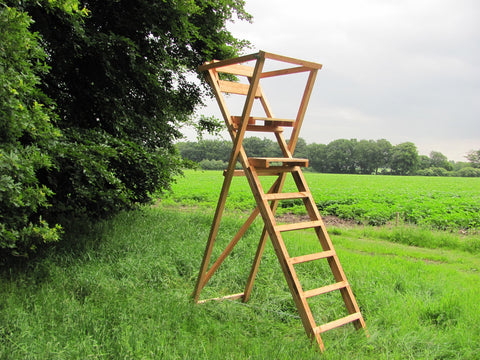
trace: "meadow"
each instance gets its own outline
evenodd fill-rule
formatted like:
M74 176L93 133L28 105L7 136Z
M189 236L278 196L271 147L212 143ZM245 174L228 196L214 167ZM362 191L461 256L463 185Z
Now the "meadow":
M460 250L419 248L376 239L361 229L332 229L332 238L367 323L370 337L348 325L323 334L327 350L321 355L307 339L271 245L267 245L250 301L246 304L237 301L211 302L195 305L191 297L213 215L213 211L164 208L160 206L121 214L113 219L94 226L86 233L76 235L73 241L45 254L38 260L2 268L0 281L0 359L316 359L478 359L480 348L480 304L478 300L480 257ZM202 298L235 293L243 288L261 229L261 222L256 221L204 290ZM219 236L219 250L245 220L237 213L227 212ZM324 307L326 313L339 311L340 301L329 300ZM297 242L310 246L314 239L301 232ZM318 274L307 274L307 281L313 281Z
M440 177L425 177L323 174L306 172L305 176L318 207L322 215L333 215L343 219L353 220L360 224L383 225L393 221L424 226L434 229L447 230L477 230L480 226L480 178ZM168 203L180 203L190 206L215 207L223 180L222 171L203 171L187 170L184 177L178 178L177 183L173 185L173 192L162 200ZM244 178L234 178L226 207L244 210L251 209L256 205L247 183ZM282 202L278 213L305 214L303 203L299 200ZM295 191L295 185L290 178L285 185L285 191ZM270 178L266 178L263 187L268 188Z
M477 298L480 285L480 239L477 234L435 230L416 225L388 223L382 226L357 225L328 227L329 232L367 324L370 337L348 325L322 334L327 350L321 354L307 339L271 244L267 244L250 300L245 304L238 301L209 302L196 305L191 298L210 227L219 189L214 183L223 180L219 172L190 172L174 186L173 192L157 204L120 214L109 220L92 225L82 223L65 241L27 261L4 264L0 271L0 359L318 359L480 359L480 303ZM202 299L241 292L245 284L262 228L262 221L258 218L202 292ZM250 197L231 195L221 226L213 257L217 256L248 216ZM312 233L307 230L292 233L287 240L293 252L310 252L318 243ZM321 320L344 310L340 299L328 296L311 306ZM328 270L320 268L301 270L302 282L313 283L328 276ZM326 188L327 175L323 182L311 187ZM234 186L245 186L236 178ZM239 210L234 204L243 204Z

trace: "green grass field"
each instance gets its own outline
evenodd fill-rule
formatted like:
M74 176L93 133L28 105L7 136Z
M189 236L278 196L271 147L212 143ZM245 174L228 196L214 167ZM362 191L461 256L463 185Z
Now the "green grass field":
M332 214L344 219L352 219L362 223L373 225L383 225L395 219L397 212L402 222L444 230L471 229L475 230L480 227L480 178L426 177L349 175L306 173L305 176L321 214ZM165 199L166 202L208 207L215 207L223 180L222 171L200 171L188 170L173 187L173 194ZM226 207L245 210L253 208L255 203L245 178L234 178ZM279 212L305 213L302 202L290 201L283 204L284 208L279 209ZM292 179L285 184L285 191L296 189ZM266 178L263 188L268 188L273 178Z
M322 355L307 339L271 244L267 245L250 301L246 304L236 301L212 302L196 305L191 298L213 216L209 198L215 203L219 191L206 176L179 180L170 197L158 205L120 214L112 219L75 233L68 240L31 261L4 266L0 272L0 359L367 359L480 359L480 303L477 298L480 285L480 259L478 249L467 244L478 244L478 235L439 231L410 225L334 227L328 229L366 321L370 337L348 325L322 334L327 349ZM242 292L262 227L261 221L257 220L202 292L202 299ZM221 225L214 256L218 254L246 219L247 213L229 204ZM320 322L343 312L341 301L332 294L311 305ZM286 240L293 254L312 251L317 242L311 231L293 232ZM314 284L330 275L323 267L300 271L302 283ZM215 194L195 192L211 187ZM241 203L248 201L240 197L231 200ZM188 194L181 203L178 193ZM181 186L183 180L189 186L186 191ZM195 202L192 196L203 196Z

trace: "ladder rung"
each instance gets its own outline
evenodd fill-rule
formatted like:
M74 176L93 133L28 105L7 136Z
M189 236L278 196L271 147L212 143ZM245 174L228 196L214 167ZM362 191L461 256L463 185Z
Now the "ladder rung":
M348 282L346 281L341 281L330 285L324 286L320 288L309 290L304 292L303 297L308 298L330 292L344 288L348 286Z
M314 221L312 221L296 223L280 225L276 225L276 229L281 232L298 230L311 228L318 227L322 226L322 221L318 220Z
M281 133L284 131L284 127L276 125L247 125L246 131L261 132L266 132ZM234 123L232 127L233 131L238 131L238 124Z
M289 126L284 124L290 124L291 124L292 127L296 120L294 119L277 118L269 117L255 117L254 115L253 120L254 120L273 122L279 122L283 123L285 126Z
M244 170L234 170L233 175L234 176L245 176ZM227 172L227 170L224 170L223 172L223 176L226 176Z
M275 163L282 163L283 166L297 166L308 167L308 159L298 158L283 158L277 157L279 158L271 157L256 157L254 158L248 158L249 162L252 166L262 168L266 168L270 167L270 164Z
M255 125L257 120L260 121L275 123L280 123L280 125L285 126L293 126L296 120L294 119L279 118L269 117L262 117L250 116L248 120L248 124L253 125ZM233 123L237 125L241 123L242 117L240 116L232 116L231 118ZM233 83L233 84L244 85L244 84Z
M297 264L312 261L321 259L334 256L335 255L335 251L331 250L330 250L325 251L301 256L299 256L290 258L290 263L293 264Z
M269 201L272 200L279 200L298 199L307 198L309 193L305 192L295 192L293 193L269 193L265 194L265 199Z
M217 67L217 72L226 73L243 76L252 77L254 71L254 67L243 65L238 64L235 64L226 66L218 68Z
M282 173L291 171L291 169L284 167L276 166L275 166L263 169L256 169L256 172L258 176L277 176ZM234 170L233 176L245 176L244 170ZM223 170L223 175L225 176L227 172L227 170Z
M362 317L361 313L357 312L358 313L354 313L342 318L319 326L314 329L315 334L316 333L322 333L341 326L357 320L360 320Z
M283 127L274 125L247 125L246 131L261 132L268 132L281 133L284 131ZM236 128L233 129L237 130Z
M241 298L244 296L244 293L236 293L238 294L234 294L221 297L213 298L208 299L200 300L196 303L201 304L212 301L234 300Z
M250 85L248 84L234 82L230 81L220 80L218 82L220 89L220 91L227 93L231 93L241 95L247 95L250 89ZM255 96L257 98L262 97L260 89L257 89Z
M278 166L271 166L268 168L263 168L255 169L258 176L270 176L274 175L277 176L281 174L281 173L290 172L292 171L292 168L288 167Z

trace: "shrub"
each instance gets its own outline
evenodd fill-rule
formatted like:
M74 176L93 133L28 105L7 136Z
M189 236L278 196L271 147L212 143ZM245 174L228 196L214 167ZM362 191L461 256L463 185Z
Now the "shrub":
M479 168L475 168L468 166L469 167L465 167L455 172L456 176L465 177L480 177L480 170Z
M204 170L224 170L228 167L228 163L221 160L212 160L204 159L199 163L200 167Z
M31 33L28 29L32 21L27 15L12 8L0 7L0 125L0 247L5 252L15 255L24 255L41 244L59 240L60 225L50 225L40 215L41 209L49 206L49 197L53 195L52 189L39 183L37 176L38 172L51 167L52 163L49 149L54 147L61 133L50 122L54 116L50 106L50 100L38 89L39 81L39 74L48 71L43 62L46 55L40 46L37 35Z
M444 168L440 167L430 167L426 169L418 170L416 173L416 175L423 176L450 176L452 173Z

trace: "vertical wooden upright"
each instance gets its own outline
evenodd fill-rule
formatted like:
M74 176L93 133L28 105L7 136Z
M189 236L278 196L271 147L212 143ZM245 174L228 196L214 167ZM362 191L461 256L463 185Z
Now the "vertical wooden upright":
M301 168L309 165L307 159L293 157L300 131L318 70L323 66L315 63L261 51L257 53L227 60L209 62L199 67L199 71L204 72L215 96L228 129L233 143L228 166L224 174L224 180L193 295L195 302L204 302L200 298L201 291L259 214L265 223L244 292L227 296L222 298L249 300L250 295L267 239L270 238L306 332L324 350L321 333L352 322L356 329L366 329L365 323L354 296L304 177ZM256 201L257 206L218 258L210 267L212 252L218 232L227 197L233 176L246 176ZM260 83L261 79L289 75L304 72L309 73L296 119L278 118L274 116ZM313 297L339 290L348 315L321 325L317 325L307 300ZM335 282L315 289L304 290L296 273L295 265L315 261L327 261ZM248 157L242 145L246 131L273 133L284 157ZM321 251L312 254L290 257L282 233L312 228L321 244ZM275 213L279 202L293 199L302 199L310 220L291 224L276 224ZM241 115L230 115L223 93L245 95L245 101ZM282 191L288 173L292 176L298 191L286 193ZM265 191L260 181L260 176L275 176L276 180L269 190ZM230 74L248 79L246 83L227 81L220 78L219 73ZM265 112L265 116L255 116L251 114L255 100L259 100L262 108ZM267 61L282 65L281 69L264 70ZM291 135L287 143L283 134L285 127L291 127ZM234 170L237 160L241 163L243 170Z

